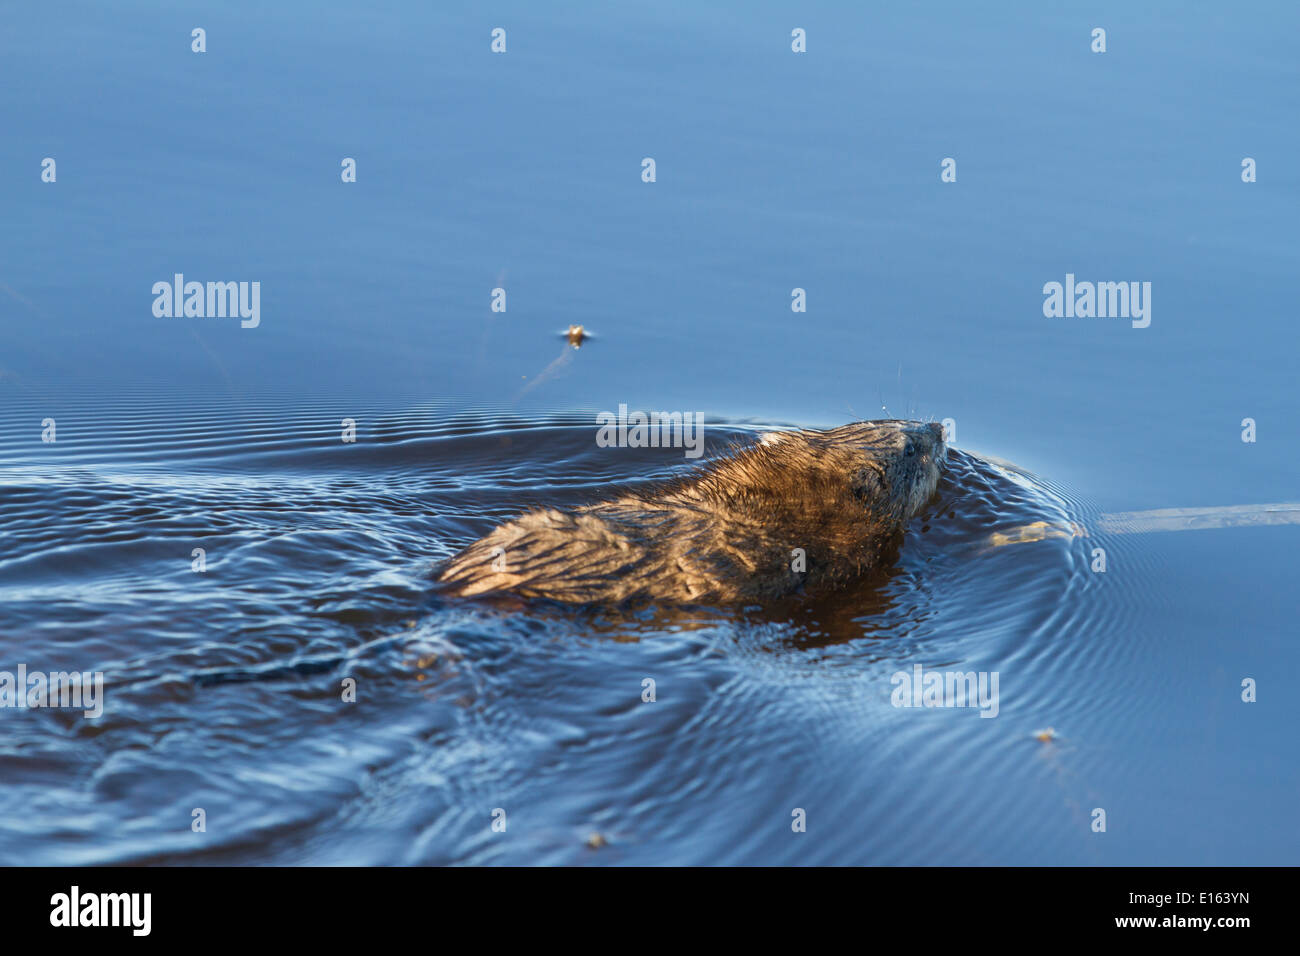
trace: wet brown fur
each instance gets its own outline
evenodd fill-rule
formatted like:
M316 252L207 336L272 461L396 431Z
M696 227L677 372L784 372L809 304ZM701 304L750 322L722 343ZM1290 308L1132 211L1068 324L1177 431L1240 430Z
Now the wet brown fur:
M934 493L946 448L939 425L897 421L858 422L829 430L768 433L757 443L720 456L693 473L646 491L568 511L534 510L500 526L453 557L439 576L450 594L467 596L500 591L573 603L620 602L634 600L705 604L762 601L805 589L835 588L882 566L901 536L904 523L921 509ZM806 551L806 571L792 571L793 549Z

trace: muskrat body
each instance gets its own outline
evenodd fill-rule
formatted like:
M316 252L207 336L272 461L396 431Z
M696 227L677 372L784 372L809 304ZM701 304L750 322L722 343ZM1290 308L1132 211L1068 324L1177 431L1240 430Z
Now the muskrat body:
M573 603L605 603L643 600L673 603L711 604L762 601L804 590L835 588L882 566L897 545L905 522L919 512L935 491L946 450L940 425L891 420L859 422L824 431L807 430L769 433L756 443L719 457L689 475L651 489L567 511L548 509L534 510L500 526L453 557L439 576L450 594L465 596L501 592Z

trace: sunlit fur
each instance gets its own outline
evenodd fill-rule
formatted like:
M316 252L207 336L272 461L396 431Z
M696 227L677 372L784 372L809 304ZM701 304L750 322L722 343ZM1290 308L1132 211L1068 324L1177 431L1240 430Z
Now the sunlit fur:
M897 544L904 525L934 495L946 450L940 425L898 421L857 422L826 431L769 432L754 444L732 450L686 476L651 489L568 511L538 509L505 523L452 558L440 575L449 593L465 596L499 591L575 603L618 602L641 599L679 603L730 603L777 597L800 590L838 587L883 565ZM794 549L806 552L806 571L792 570ZM504 549L504 571L493 570L496 548Z

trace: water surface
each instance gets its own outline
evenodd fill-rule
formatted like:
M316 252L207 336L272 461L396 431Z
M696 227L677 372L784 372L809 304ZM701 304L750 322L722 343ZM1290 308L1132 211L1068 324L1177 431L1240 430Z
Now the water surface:
M1292 580L1300 526L1252 524L1165 533L1106 515L1296 502L1300 477L1294 404L1297 114L1296 8L1282 4L906 6L663 3L649 7L423 4L401 1L368 8L238 2L196 12L148 3L9 5L0 11L0 181L8 227L0 236L0 668L102 670L108 684L103 718L56 710L0 711L0 861L15 863L1295 863L1298 709L1284 682L1297 668ZM866 417L952 418L959 452L930 512L915 522L889 575L823 601L781 609L617 612L441 602L430 582L435 563L525 506L581 504L688 468L680 451L596 448L594 415L620 406L705 413L711 453L766 426L828 426ZM1044 318L1042 286L1069 274L1090 280L1152 282L1152 322ZM916 666L1000 673L1000 712L892 707L891 676ZM179 272L199 281L259 281L262 322L153 316L151 286ZM574 322L598 334L576 351L558 333ZM807 29L808 53L790 52L793 27ZM342 158L357 159L357 183L340 182ZM190 52L193 27L207 29L207 53ZM57 159L57 183L40 181L42 158ZM508 53L488 49L496 26L507 29ZM1241 182L1242 158L1257 160L1258 182ZM1241 702L1242 679L1258 681L1258 702ZM939 181L944 157L957 160L957 182ZM791 312L791 289L806 289L808 311ZM1107 53L1089 50L1096 26L1107 29ZM657 160L657 182L641 182L642 158ZM792 809L807 811L807 833L791 832ZM1020 541L1037 524L1070 532ZM357 442L340 441L342 419L357 421Z

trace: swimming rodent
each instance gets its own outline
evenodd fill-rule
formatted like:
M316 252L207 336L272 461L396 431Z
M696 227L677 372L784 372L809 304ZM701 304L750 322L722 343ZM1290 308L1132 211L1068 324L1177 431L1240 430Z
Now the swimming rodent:
M776 598L802 590L836 588L882 566L899 543L905 521L917 514L934 494L946 452L941 425L887 419L854 423L824 431L810 430L766 433L757 443L731 451L683 477L640 492L566 511L547 508L532 511L501 525L451 558L439 576L450 595L467 596L501 592L573 603L619 603L629 601L702 604L746 602Z

